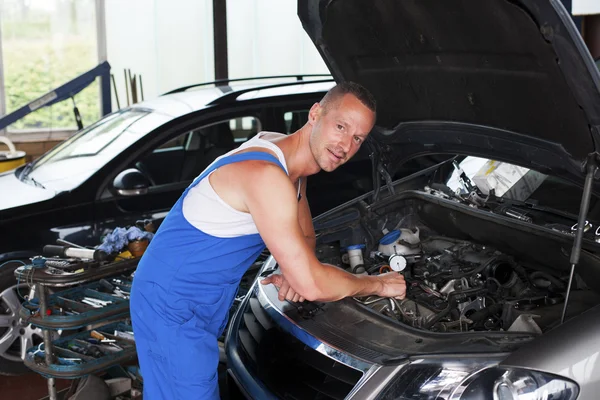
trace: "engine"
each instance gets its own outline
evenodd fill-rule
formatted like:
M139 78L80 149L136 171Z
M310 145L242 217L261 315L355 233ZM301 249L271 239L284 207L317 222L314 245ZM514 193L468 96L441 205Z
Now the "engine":
M391 271L398 271L404 275L407 285L407 294L405 299L384 298L375 296L358 298L354 300L383 314L415 328L438 332L495 331L503 330L539 333L553 326L559 319L566 288L564 280L549 273L522 266L513 258L493 248L472 242L432 236L422 241L418 240L418 231L405 230L399 238L382 239L377 250L371 251L368 256L359 257L356 246L350 246L342 259L345 267L353 273L370 274L379 274Z

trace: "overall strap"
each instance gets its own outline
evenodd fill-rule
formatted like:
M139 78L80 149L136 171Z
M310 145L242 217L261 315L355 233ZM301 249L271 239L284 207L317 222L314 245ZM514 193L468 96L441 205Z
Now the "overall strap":
M210 166L195 180L191 186L194 186L217 168L230 164L243 161L254 160L267 161L275 164L279 166L283 171L287 173L284 167L281 163L278 158L268 153L259 151L250 151L252 152L239 153L224 157L215 162Z

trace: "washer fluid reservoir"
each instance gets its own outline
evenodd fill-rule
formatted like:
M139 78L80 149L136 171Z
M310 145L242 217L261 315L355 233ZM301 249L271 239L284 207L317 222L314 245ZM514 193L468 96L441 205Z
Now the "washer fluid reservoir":
M419 229L417 227L414 233L411 229L402 228L404 229L391 231L382 238L379 243L378 250L382 253L388 256L391 256L395 254L400 255L408 255L421 253L420 246Z

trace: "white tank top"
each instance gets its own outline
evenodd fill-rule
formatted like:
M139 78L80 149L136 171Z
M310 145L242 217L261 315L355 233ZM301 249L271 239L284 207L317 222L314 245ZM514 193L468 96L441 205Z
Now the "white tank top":
M186 220L192 225L203 232L210 235L223 238L242 236L259 233L250 213L241 212L235 209L222 200L214 190L208 178L213 171L189 190L183 201L183 214ZM285 169L288 174L286 162L281 149L273 143L261 138L265 134L271 134L275 132L260 132L256 136L244 143L239 147L217 158L211 165L218 160L250 147L261 147L273 151ZM297 191L300 193L300 183ZM286 135L275 133L284 136Z

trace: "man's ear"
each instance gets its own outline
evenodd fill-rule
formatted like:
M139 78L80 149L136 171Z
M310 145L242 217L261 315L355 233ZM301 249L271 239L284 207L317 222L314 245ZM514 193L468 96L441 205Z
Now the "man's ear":
M321 107L320 103L316 102L318 103L314 103L312 107L310 108L308 116L308 123L312 125L314 125L323 111L323 107Z

